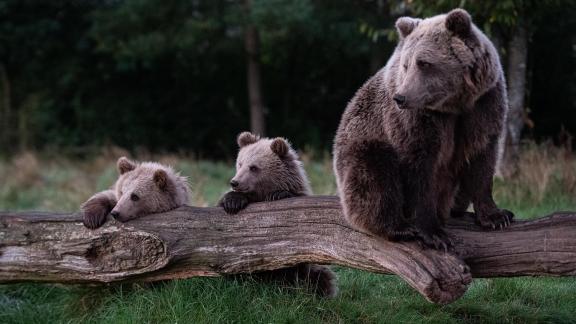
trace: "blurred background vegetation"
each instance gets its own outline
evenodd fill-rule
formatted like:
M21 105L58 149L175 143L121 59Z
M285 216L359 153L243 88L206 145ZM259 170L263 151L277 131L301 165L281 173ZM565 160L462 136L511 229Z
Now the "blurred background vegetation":
M511 110L507 146L514 151L518 146L521 137L538 140L552 139L557 144L567 144L576 130L576 25L575 2L566 0L513 0L491 1L469 0L241 0L189 0L0 0L0 155L7 156L27 150L60 151L82 156L104 146L114 145L134 151L141 147L154 152L185 152L208 158L232 158L235 153L234 138L239 131L249 129L271 136L286 136L301 148L329 150L341 113L359 86L385 64L396 43L395 20L402 15L429 16L462 6L472 14L475 22L493 39L501 54L509 85Z

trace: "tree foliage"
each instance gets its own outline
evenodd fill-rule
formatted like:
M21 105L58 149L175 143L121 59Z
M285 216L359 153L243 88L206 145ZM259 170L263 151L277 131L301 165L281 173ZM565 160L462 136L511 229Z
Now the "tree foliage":
M244 26L250 21L260 30L263 90L269 136L287 136L300 147L306 144L316 148L329 149L340 115L357 88L385 61L395 46L394 20L401 15L431 15L460 5L468 8L485 29L515 24L517 10L529 10L530 22L535 34L530 52L543 53L550 44L547 37L574 27L574 13L560 11L550 4L565 3L560 0L534 1L473 1L295 0L253 0L250 15L243 13L241 1L227 0L195 1L159 0L54 0L0 0L0 72L6 70L0 77L0 125L7 125L0 132L1 152L13 152L19 149L81 148L112 144L133 149L141 147L159 151L188 151L211 157L233 156L235 148L234 136L249 127L245 56L242 37ZM562 117L576 109L574 79L568 76L574 71L573 37L557 40L564 54L558 56L553 75L535 63L530 85L544 84L547 79L562 80L563 106L556 108L553 104L559 88L534 89L529 93L534 116L542 116L545 110L557 118L536 123L536 136L555 136L562 122L570 132L576 132L576 123Z

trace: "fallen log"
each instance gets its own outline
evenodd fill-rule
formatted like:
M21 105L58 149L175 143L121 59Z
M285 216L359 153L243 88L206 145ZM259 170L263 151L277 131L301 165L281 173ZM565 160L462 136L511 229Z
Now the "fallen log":
M78 213L0 212L0 283L31 281L71 283L97 283L151 281L200 276L212 276L272 270L304 262L341 265L374 272L399 275L431 302L443 304L452 302L465 293L472 277L533 276L576 276L576 213L559 213L529 221L518 221L505 230L485 231L476 226L470 218L465 217L451 220L446 229L455 241L455 250L451 253L421 249L416 243L394 243L352 229L343 218L337 197L315 196L287 199L270 203L253 204L237 215L226 215L221 208L184 207L166 213L151 215L122 224L112 220L96 231L85 228Z

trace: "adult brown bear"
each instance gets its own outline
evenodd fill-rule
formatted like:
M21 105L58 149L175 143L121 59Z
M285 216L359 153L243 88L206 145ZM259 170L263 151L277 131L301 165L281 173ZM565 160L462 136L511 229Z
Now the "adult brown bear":
M335 138L334 151L334 165L339 193L346 218L356 228L393 240L416 240L429 247L445 249L452 244L441 227L442 221L452 213L462 213L472 202L479 225L491 229L509 226L514 214L497 207L492 197L492 181L497 152L497 142L502 133L508 107L505 81L497 52L491 42L472 22L468 13L460 8L425 20L403 17L396 22L400 40L388 63L359 89L345 110Z

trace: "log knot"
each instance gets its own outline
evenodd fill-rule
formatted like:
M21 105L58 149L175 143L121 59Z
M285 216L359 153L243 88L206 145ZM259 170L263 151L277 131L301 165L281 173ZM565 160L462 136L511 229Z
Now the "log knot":
M85 257L94 268L94 270L103 273L111 273L142 270L158 264L164 264L166 261L166 248L164 242L156 236L149 233L118 231L120 232L105 233L92 239L85 252Z

